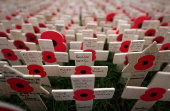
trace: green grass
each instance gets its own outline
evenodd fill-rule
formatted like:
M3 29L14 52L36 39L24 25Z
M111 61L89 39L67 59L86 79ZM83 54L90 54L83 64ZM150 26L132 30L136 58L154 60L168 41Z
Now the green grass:
M94 100L93 107L93 111L130 111L130 110L133 106L137 100L123 99L121 97L122 92L125 86L126 78L121 78L121 73L123 73L119 70L117 70L117 66L116 64L112 64L112 61L113 53L110 53L109 56L108 60L104 62L99 61L95 61L95 66L108 66L108 73L107 77L99 78L95 78L95 88L109 88L114 87L116 90L114 95L113 98L104 100ZM46 105L48 109L48 111L76 111L75 101L55 101L53 97L47 98L45 98L41 96L42 99ZM70 78L58 77L49 77L51 84L54 89L72 89L71 82ZM10 97L4 96L0 97L0 100L10 103L11 103L24 109L28 111L30 111L28 107L20 100L20 98L15 95L14 95ZM170 111L170 102L166 102L158 101L151 109L151 111ZM145 79L145 80L142 85L143 86L147 86L152 79L156 73L157 72L150 72ZM74 63L74 61L68 61L70 62L65 64L65 65L70 66L76 65ZM167 64L164 64L161 69L163 69L163 67Z

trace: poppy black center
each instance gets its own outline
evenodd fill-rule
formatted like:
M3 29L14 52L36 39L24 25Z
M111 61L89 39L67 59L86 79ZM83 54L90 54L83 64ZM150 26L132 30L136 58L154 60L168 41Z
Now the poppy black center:
M30 37L30 40L34 40L34 38L32 37Z
M155 41L158 43L159 43L159 41Z
M168 50L168 47L165 47L164 50Z
M82 69L81 74L85 74L86 72L87 71L83 70Z
M17 87L22 88L25 86L21 84L16 84Z
M12 54L8 53L7 54L8 56L12 56Z
M151 32L150 34L149 32L148 36L152 36Z
M142 27L142 23L141 22L138 26L138 28L141 28Z
M142 61L142 65L147 65L148 63L148 61L144 61L143 63Z
M45 56L49 59L52 57L49 55Z
M23 46L21 45L19 45L19 48L23 48Z
M35 73L39 73L40 71L36 69L34 71Z
M109 22L113 22L113 18L109 20L111 21Z
M154 97L158 94L156 93L152 93L151 92L150 97Z
M57 44L57 42L53 40L52 39L53 45L54 46L58 45Z
M83 97L87 97L88 95L86 94L82 94L79 96Z
M38 31L34 30L35 33L38 33Z
M124 48L128 48L130 46L126 45L125 44Z

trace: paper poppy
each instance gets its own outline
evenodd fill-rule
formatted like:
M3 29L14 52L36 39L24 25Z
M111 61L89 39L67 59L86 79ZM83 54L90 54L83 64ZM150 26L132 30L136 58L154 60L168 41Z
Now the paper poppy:
M162 22L164 17L162 16L157 19L161 22Z
M170 50L170 43L165 43L167 44L163 44L160 50Z
M94 50L89 49L82 51L85 52L92 52L92 61L96 60L96 51Z
M123 34L119 34L117 38L115 39L118 41L122 41Z
M153 63L155 59L155 56L153 55L146 55L138 59L138 63L136 64L135 64L134 68L137 70L145 70L153 66Z
M60 52L65 52L67 48L65 43L64 42L64 37L62 36L63 35L56 31L46 31L41 34L41 39L48 39L52 40L54 48L55 51Z
M6 37L9 41L10 39L6 33L2 32L0 32L0 37Z
M141 16L137 18L136 18L134 22L134 24L132 28L141 28L144 21L145 20L150 20L150 18L145 16Z
M126 65L130 62L128 62L128 58L126 54L125 58L124 65Z
M14 61L18 59L18 58L15 54L11 49L2 49L1 52L2 52L4 57L8 60Z
M25 24L30 23L26 20L24 20L24 23L27 23Z
M5 19L8 20L12 20L10 16L6 16Z
M109 13L106 17L106 21L108 21L112 22L114 17L116 14L117 13Z
M164 41L164 37L160 36L156 37L151 41L154 42L155 41L159 44L163 42Z
M25 44L24 42L20 40L15 40L17 41L13 41L15 42L13 43L17 49L24 49L28 51L29 49Z
M40 31L38 27L37 26L33 26L34 32L36 33L40 33Z
M92 71L91 67L82 65L83 66L77 66L75 69L76 72L73 74L78 75L88 74L92 74L91 70Z
M20 25L16 25L15 28L18 29L22 29L22 26Z
M12 29L6 29L6 32L9 33L10 33L10 30Z
M26 35L25 35L27 39L25 40L28 42L32 42L38 44L38 41L36 35L32 33L26 33Z
M93 37L93 38L97 38L97 36L94 32Z
M141 95L140 98L141 100L146 101L155 101L159 100L164 96L162 95L166 93L166 90L162 88L152 88L147 90L146 89L145 94Z
M159 26L169 26L169 25L166 21L165 23L163 23Z
M39 65L34 64L32 65L27 66L28 71L29 69L29 74L32 75L39 75L43 78L44 76L45 78L47 74L45 73L47 72L45 72L43 67Z
M123 43L122 41L120 48L118 49L122 52L128 52L131 41L125 41Z
M83 50L83 45L84 43L82 41L80 48L80 50Z
M154 29L150 29L145 32L145 36L155 36L156 30Z
M56 62L57 60L54 53L50 51L43 51L42 54L42 58L45 62L52 63Z
M7 82L10 86L10 88L18 92L25 93L30 93L34 91L34 89L30 86L28 82L22 79L16 78L9 78L11 79L7 79Z
M63 33L62 35L64 40L64 43L66 43L66 37Z
M44 28L46 28L45 24L41 23L39 23L39 27Z
M94 91L89 89L80 89L75 91L74 92L74 96L72 97L76 100L81 101L86 101L91 100L95 98Z

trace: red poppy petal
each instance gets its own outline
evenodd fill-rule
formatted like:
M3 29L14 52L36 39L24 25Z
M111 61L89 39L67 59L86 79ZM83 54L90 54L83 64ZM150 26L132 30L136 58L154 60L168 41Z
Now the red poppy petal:
M160 50L170 50L170 43L167 43L163 45L162 46Z
M163 42L164 41L164 37L160 36L156 37L151 41L154 42L155 41L159 44Z
M92 52L92 61L96 60L96 51L89 49L83 51L86 52Z
M22 79L16 78L9 78L11 79L7 79L7 83L10 84L10 88L18 92L25 93L30 93L34 91L34 89L30 86L29 86L28 82Z
M127 55L125 57L124 65L127 65L129 63Z
M124 43L123 41L119 50L122 52L128 52L131 41L124 41Z
M39 23L39 27L44 28L46 28L45 24L41 23Z
M107 21L112 21L114 17L117 13L109 13L108 15L107 13L106 20Z
M94 32L93 37L93 38L97 38L97 36Z
M115 39L118 41L122 41L123 34L119 34L117 38Z
M6 37L9 41L10 39L6 33L2 32L0 32L0 37Z
M32 75L39 75L43 78L44 76L45 78L47 74L45 73L47 72L45 72L43 67L39 65L31 65L27 66L28 71L29 69L29 74Z
M6 20L12 20L11 17L7 16L6 15Z
M139 59L138 58L138 63L133 67L137 70L145 70L151 67L152 67L153 63L154 59L155 61L155 56L153 55L147 55L145 56L144 56Z
M64 42L64 37L62 36L63 35L56 31L46 31L41 34L41 39L49 39L53 41L54 50L60 52L65 52L67 49L66 44Z
M83 41L81 44L80 50L83 50Z
M163 23L159 26L169 26L169 24L167 23Z
M18 59L18 58L15 54L11 49L2 49L1 52L2 52L4 57L9 60L14 61Z
M22 29L22 26L20 25L16 25L15 28L18 29Z
M38 27L37 26L33 26L34 32L36 33L40 33L40 31Z
M56 62L57 60L54 53L50 51L43 51L42 54L43 55L42 58L45 62L52 63Z
M76 100L82 101L86 101L91 100L95 98L94 91L89 89L82 89L74 91L74 96L72 97Z
M9 33L10 33L10 30L12 29L6 29L6 32Z

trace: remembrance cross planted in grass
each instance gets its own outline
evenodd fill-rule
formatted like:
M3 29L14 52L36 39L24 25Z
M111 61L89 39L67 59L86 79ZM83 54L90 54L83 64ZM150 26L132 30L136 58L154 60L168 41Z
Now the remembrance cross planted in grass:
M94 88L95 76L92 74L88 75L71 75L71 80L73 89L56 89L52 90L52 93L56 101L67 100L75 100L76 104L77 111L91 111L93 106L93 99L108 99L112 98L113 95L115 90L114 88Z
M126 73L130 72L131 74L131 75L128 80L126 85L129 86L140 86L142 83L145 77L149 71L156 71L160 69L160 64L161 66L162 61L170 52L170 51L159 51L157 47L157 43L155 42L154 42L141 52L129 53L128 55L127 53L128 59L129 64L125 67L124 68L122 72L125 73Z
M7 65L4 65L3 72L1 76L0 74L0 83L5 94L10 95L18 95L21 100L32 110L30 111L46 111L47 109L45 105L39 96L42 95L49 95L49 92L44 89L41 85L41 77L38 75L25 75L22 73Z
M158 100L165 101L170 101L170 89L168 89L170 85L170 80L169 82L170 76L170 72L158 72L150 83L147 87L128 86L126 86L123 92L121 97L127 99L139 99L136 103L131 110L132 111L149 111L149 110Z

